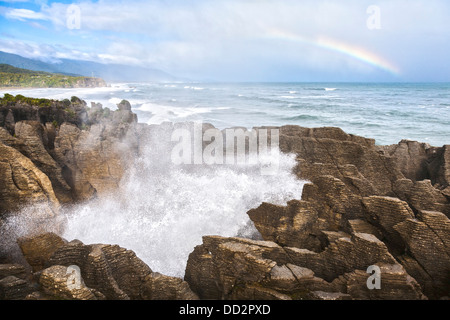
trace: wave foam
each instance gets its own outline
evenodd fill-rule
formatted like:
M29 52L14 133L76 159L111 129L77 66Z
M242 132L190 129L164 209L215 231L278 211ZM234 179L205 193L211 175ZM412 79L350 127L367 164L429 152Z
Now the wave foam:
M67 213L67 227L64 236L68 239L78 239L86 243L100 243L117 244L133 251L155 271L172 276L183 277L188 257L196 245L201 244L203 235L238 236L258 238L258 234L246 212L264 202L279 204L285 204L288 200L301 198L303 183L291 173L296 161L293 156L279 154L279 171L277 175L269 176L261 175L259 166L242 165L238 166L220 166L194 165L182 167L173 165L163 159L170 151L160 148L149 147L124 178L118 191L106 198L100 199L81 205Z
M149 112L153 115L151 117L147 122L147 124L160 124L164 122L177 122L183 120L187 118L206 113L212 112L213 108L195 107L176 107L151 103L145 103L140 106L141 107L134 109L145 112Z

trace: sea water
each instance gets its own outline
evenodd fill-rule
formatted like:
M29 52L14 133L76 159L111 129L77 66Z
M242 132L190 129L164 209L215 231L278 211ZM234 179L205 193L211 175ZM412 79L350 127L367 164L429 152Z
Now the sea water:
M103 88L71 89L44 89L22 90L11 92L29 96L62 99L75 95L89 102L100 102L105 107L116 109L116 104L123 99L129 100L141 123L158 124L164 122L199 121L208 122L221 129L236 126L248 127L268 125L278 126L292 124L308 127L319 127L328 126L339 127L348 133L375 139L377 144L394 144L403 139L415 140L437 146L450 143L450 83L232 83L122 83ZM0 95L8 91L0 91Z
M363 84L319 83L233 84L203 83L120 83L105 88L79 89L44 89L22 90L11 92L28 96L61 99L77 96L89 103L98 102L113 110L123 98L129 101L140 122L154 124L167 122L199 121L212 124L220 129L232 127L275 126L293 124L309 127L333 126L342 128L346 132L376 139L377 144L394 144L403 139L416 140L438 146L450 143L450 84ZM117 244L133 251L155 271L168 275L183 277L189 254L205 235L236 236L259 238L258 233L245 212L266 202L282 205L292 199L300 199L304 182L291 173L296 161L293 155L278 154L279 168L276 175L261 175L259 168L251 165L231 166L191 165L189 170L160 160L171 151L155 148L151 141L143 149L143 154L126 173L118 190L104 197L63 210L66 220L65 239L78 239L87 244L96 243ZM26 233L24 221L9 227Z

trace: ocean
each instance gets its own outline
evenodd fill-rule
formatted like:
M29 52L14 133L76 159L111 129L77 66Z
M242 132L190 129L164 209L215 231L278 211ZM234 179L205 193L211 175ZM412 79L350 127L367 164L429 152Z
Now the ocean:
M345 132L375 139L377 144L394 144L403 139L415 140L435 146L440 146L450 143L450 83L232 83L117 83L105 88L71 89L45 89L17 90L12 94L22 94L27 96L60 99L69 98L74 95L88 102L100 102L105 107L116 109L116 104L125 99L129 101L140 122L158 124L163 122L200 121L210 123L221 129L231 127L277 126L292 124L308 127L317 127L330 126L342 128ZM4 93L9 91L0 91L0 95Z
M82 89L46 89L18 90L10 93L42 98L63 99L77 96L88 102L99 102L113 110L122 99L130 101L133 111L137 113L139 122L157 124L167 121L200 121L210 123L220 129L238 126L250 128L255 126L295 124L306 127L332 126L342 128L345 132L376 139L377 144L394 144L403 139L416 140L438 146L450 143L450 84L373 84L311 83L229 84L207 83L120 83L104 88ZM189 170L160 161L171 151L156 149L147 144L142 155L126 172L117 191L103 197L62 209L66 222L63 237L69 240L78 239L87 244L97 243L116 244L133 251L156 272L183 278L188 257L195 247L202 243L202 235L217 235L227 237L238 236L258 239L258 233L246 213L264 202L282 205L293 199L301 199L304 181L299 180L292 172L296 164L294 155L279 154L279 168L276 175L262 175L259 169L248 164L237 166L224 166L192 165ZM34 223L25 209L23 214L8 222L9 229L19 236L25 233Z

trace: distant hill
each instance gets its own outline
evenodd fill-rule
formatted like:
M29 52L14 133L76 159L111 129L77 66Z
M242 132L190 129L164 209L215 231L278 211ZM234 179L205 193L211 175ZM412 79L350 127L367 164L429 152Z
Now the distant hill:
M91 87L102 87L106 86L106 82L102 78L97 78L78 76L70 76L62 74L37 71L14 67L8 64L0 64L0 87L22 87L45 88L68 88Z
M64 59L60 59L61 63L47 63L39 60L26 58L21 56L0 51L0 63L11 65L15 67L37 71L41 71L55 73L59 73L71 76L99 77L109 82L135 82L168 81L176 81L180 79L160 70L140 67L117 64L103 64L94 62L77 60Z

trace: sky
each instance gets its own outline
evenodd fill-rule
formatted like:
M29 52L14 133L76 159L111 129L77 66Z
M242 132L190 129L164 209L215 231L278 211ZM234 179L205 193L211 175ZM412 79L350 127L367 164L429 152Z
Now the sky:
M450 1L446 0L219 0L84 1L9 0L0 2L0 50L46 61L56 63L64 58L140 66L159 69L176 76L203 81L274 81L278 82L305 81L450 82Z

